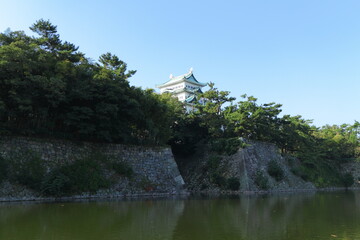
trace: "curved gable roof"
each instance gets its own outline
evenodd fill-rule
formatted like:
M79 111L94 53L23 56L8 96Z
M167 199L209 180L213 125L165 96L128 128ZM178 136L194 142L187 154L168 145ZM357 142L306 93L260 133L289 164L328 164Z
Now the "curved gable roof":
M166 82L162 84L161 84L155 86L159 88L175 84L183 81L191 83L198 86L203 87L207 85L206 83L202 83L196 80L196 79L194 76L192 71L189 71L191 72L179 76L173 77L169 80Z

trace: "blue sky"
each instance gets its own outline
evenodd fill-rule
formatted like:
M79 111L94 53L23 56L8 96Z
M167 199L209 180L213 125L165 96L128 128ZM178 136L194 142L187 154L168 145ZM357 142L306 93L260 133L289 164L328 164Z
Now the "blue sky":
M90 58L97 60L102 53L110 52L118 56L128 64L129 69L138 70L130 81L132 85L155 89L155 85L167 81L170 74L177 75L185 73L193 66L195 77L202 82L214 82L219 89L231 91L231 95L237 97L245 93L257 97L260 103L274 102L283 104L283 114L301 115L306 119L313 119L315 125L352 123L356 120L360 121L360 1L307 0L219 1L156 1L135 0L129 1L101 1L65 0L59 1L37 0L14 0L1 3L0 32L5 31L9 27L13 30L25 30L30 34L27 28L40 18L47 19L57 26L62 39L74 43Z

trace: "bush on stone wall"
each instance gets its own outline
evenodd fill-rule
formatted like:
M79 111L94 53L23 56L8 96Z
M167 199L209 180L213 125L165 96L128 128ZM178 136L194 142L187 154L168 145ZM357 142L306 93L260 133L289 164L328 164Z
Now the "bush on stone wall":
M221 157L216 155L210 155L208 160L207 163L209 171L212 172L212 173L217 171L219 167L221 161Z
M44 179L42 183L42 192L47 195L52 195L56 196L76 194L83 192L89 192L93 193L100 189L109 187L111 182L104 172L104 161L105 157L98 154L90 155L79 159L73 162L55 169L48 174Z
M210 181L215 184L221 188L225 188L226 186L226 182L227 184L226 178L221 175L220 173L216 172L215 172L210 175Z
M8 163L4 157L0 156L0 184L3 180L7 179L8 176L7 172L8 174Z
M233 177L231 177L227 179L227 189L231 190L236 191L240 189L240 183L239 178Z
M354 178L352 174L350 173L345 173L345 174L341 176L341 178L343 185L347 188L353 185L354 183Z
M211 183L215 184L221 188L226 188L226 178L221 174L221 170L219 169L221 161L221 157L217 155L210 155L208 160L207 163L207 167L209 174L209 179Z
M262 190L268 190L269 188L268 179L261 170L258 170L255 175L255 184Z
M40 190L42 181L46 173L46 169L42 159L39 154L31 150L23 150L14 152L16 151L10 153L7 158L8 166L8 176L10 181L18 183L28 187L34 190Z
M70 186L70 191L74 193L89 192L94 192L101 188L105 188L109 186L110 182L104 175L101 167L97 161L93 159L89 158L83 158L85 159L80 159L69 165L62 167L63 173L70 178L71 188Z
M354 153L354 157L358 159L356 160L360 160L360 146L359 146L355 148Z
M148 178L143 176L138 183L138 186L147 192L149 192L155 190L156 187L154 183Z
M270 160L268 164L268 168L267 170L270 176L274 177L277 180L275 181L280 181L284 179L284 172L279 163L275 160Z
M220 154L226 154L230 156L231 155L235 154L238 150L240 148L242 148L246 146L246 145L242 140L237 137L233 138L220 138L212 140L210 144L212 150Z
M306 173L306 171L305 171L303 166L299 166L301 167L293 167L291 168L291 172L295 175L302 178L304 181L308 181L308 177Z
M83 192L89 192L93 193L102 188L108 188L111 184L111 176L110 172L113 171L122 176L130 178L133 176L133 170L131 166L125 162L121 161L120 162L108 156L98 152L94 152L73 162L53 170L44 178L41 189L43 194L53 196L60 196L76 194Z
M134 175L132 167L124 161L119 161L116 159L100 152L93 152L72 162L47 170L47 166L40 154L32 150L25 149L8 152L5 156L0 156L0 182L7 180L13 183L20 184L47 196L57 196L55 197L65 196L87 192L93 193L102 188L107 188L120 176L130 178Z
M134 173L132 167L127 163L123 161L112 161L111 166L112 169L118 174L125 177L130 178L132 177Z
M41 192L45 195L58 197L70 194L71 185L70 179L68 176L63 173L62 174L61 167L60 169L56 169L52 171L46 175L42 182L41 188Z

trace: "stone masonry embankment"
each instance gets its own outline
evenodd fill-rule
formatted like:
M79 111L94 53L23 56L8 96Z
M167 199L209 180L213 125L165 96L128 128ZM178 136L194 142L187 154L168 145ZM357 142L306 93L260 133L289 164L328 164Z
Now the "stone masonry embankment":
M184 181L180 174L170 148L166 147L150 147L115 144L92 143L86 142L76 142L61 140L21 137L0 137L0 154L5 157L10 154L21 151L30 150L39 154L45 165L48 172L55 168L72 162L90 153L97 152L110 156L117 161L126 162L132 169L134 173L133 181L124 177L114 184L108 189L102 189L95 193L83 193L73 198L90 197L114 197L121 196L142 195L177 194L183 192ZM0 186L0 200L21 200L40 199L43 197L28 189L5 181ZM152 185L151 189L145 189L140 183L145 181Z
M268 183L268 188L266 192L279 191L301 191L316 190L315 186L311 183L305 181L292 173L289 161L280 154L279 150L274 144L262 142L249 142L245 148L241 148L234 154L230 156L225 155L221 156L221 160L218 167L218 175L226 179L233 177L239 179L240 184L240 188L238 192L259 192L264 191L255 183L257 172L261 172ZM206 147L202 149L201 154L195 154L191 160L187 161L188 164L180 166L181 173L189 190L195 192L222 192L218 185L211 181L212 176L209 170L209 160L212 155L211 150ZM281 181L276 181L267 171L270 160L275 160L282 169L284 176Z

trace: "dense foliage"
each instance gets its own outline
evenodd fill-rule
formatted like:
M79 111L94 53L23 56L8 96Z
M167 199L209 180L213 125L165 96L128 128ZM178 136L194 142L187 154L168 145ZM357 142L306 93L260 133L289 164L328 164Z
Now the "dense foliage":
M305 120L300 116L281 115L281 105L276 103L258 104L256 97L241 95L241 101L235 103L235 98L229 96L230 92L217 90L213 83L209 83L210 90L198 95L196 106L198 110L182 117L174 127L175 133L169 143L180 153L194 152L198 143L208 142L218 153L233 154L239 147L243 147L241 139L264 141L276 144L281 150L282 154L294 156L300 160L301 164L292 171L305 179L313 182L320 187L332 185L347 185L350 181L348 175L345 176L339 172L340 164L360 157L360 123L356 121L353 125L345 124L338 126L326 126L319 128L313 126L311 121ZM270 173L279 181L283 177L281 169L277 168L276 163L271 162L269 169ZM262 188L266 186L262 177L262 173L259 173L257 179Z
M277 181L280 181L284 179L284 172L279 163L275 160L270 160L268 164L268 166L267 170L270 176L274 177Z
M264 190L268 190L269 188L268 178L266 176L261 170L258 170L255 174L255 178L254 180L255 184L260 188L258 189Z
M100 56L99 62L95 63L85 57L74 44L61 40L56 27L48 21L38 20L30 29L38 35L37 37L28 36L22 31L7 31L0 36L0 132L10 134L46 136L85 140L145 144L165 144L171 133L171 125L177 115L183 111L180 103L168 95L158 95L152 90L144 90L130 86L128 79L136 72L127 70L127 65L116 56L109 53Z
M133 169L127 163L117 161L111 157L97 152L92 152L78 158L73 161L63 165L55 167L48 171L44 164L44 161L38 153L30 150L24 149L24 150L8 153L6 157L0 157L0 183L5 180L16 184L20 184L41 194L51 196L64 196L83 193L81 192L95 192L100 189L109 187L114 181L126 178L130 179L133 174Z
M109 178L104 174L105 170L112 170L106 163L106 157L98 154L95 154L81 158L80 158L73 162L55 169L45 175L41 184L41 189L42 193L46 195L57 196L69 195L74 194L78 194L84 192L95 192L102 188L108 188L111 182Z
M209 84L210 89L198 96L195 105L196 110L190 113L185 113L182 104L175 98L168 94L156 94L152 89L144 90L130 85L129 80L136 72L127 70L127 65L116 56L109 53L101 55L97 63L85 57L74 44L61 40L56 27L48 21L40 20L29 28L38 36L28 36L22 31L8 31L0 34L0 133L52 137L93 141L157 145L169 143L172 147L174 154L189 155L195 152L198 145L202 143L210 143L219 154L232 154L245 145L241 139L257 140L275 143L283 154L289 154L298 158L302 164L292 170L304 179L313 181L319 186L349 184L351 180L348 175L342 175L338 170L340 164L360 157L360 146L359 141L360 123L356 121L353 125L314 127L311 122L299 116L281 115L281 105L276 103L258 104L257 99L252 96L243 95L239 101L230 96L230 92L218 90L213 83ZM31 176L43 168L31 168L39 163L34 156L31 161L24 163L30 171L21 177L23 169L13 168L13 177L20 173L18 181L33 182L35 186L39 180ZM56 182L67 181L62 174L48 178ZM223 185L224 181L214 172L213 181ZM128 171L120 166L114 166L119 172ZM7 176L0 168L0 180ZM259 172L259 184L266 187ZM0 166L5 164L0 158ZM237 188L231 183L232 188Z

